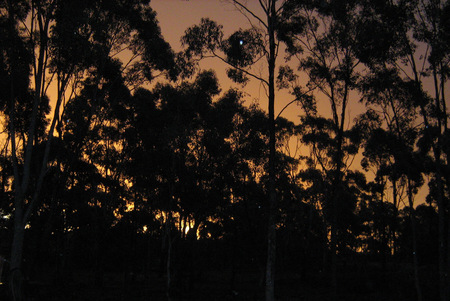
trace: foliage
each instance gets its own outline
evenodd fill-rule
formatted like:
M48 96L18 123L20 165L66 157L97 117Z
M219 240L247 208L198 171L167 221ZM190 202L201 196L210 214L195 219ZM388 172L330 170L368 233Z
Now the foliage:
M0 254L10 253L11 271L20 270L34 281L45 269L54 270L62 289L72 281L75 274L88 271L98 288L108 276L122 274L124 291L135 283L137 275L151 276L155 271L169 279L168 296L183 296L206 280L198 281L199 274L211 272L230 275L230 291L235 291L241 271L262 271L266 263L267 225L272 220L278 236L276 254L280 276L296 272L302 287L335 281L335 293L344 294L337 285L351 275L356 286L360 269L366 278L369 264L381 266L383 278L399 278L412 294L432 296L439 282L442 298L448 275L449 165L449 142L447 98L449 67L449 3L440 1L279 1L272 25L275 44L270 45L267 20L257 19L259 26L238 30L225 38L222 26L207 18L188 28L182 38L183 51L175 54L161 34L156 16L148 1L0 1L0 108L3 126L0 159ZM228 64L227 76L243 86L253 77L275 92L275 87L288 90L299 107L299 120L286 120L247 102L245 91L221 87L214 70L199 70L199 60L213 56ZM286 47L286 62L281 66L270 53L283 43ZM258 63L272 66L272 77L254 72ZM366 107L360 115L352 117L350 107L358 102ZM379 290L394 294L389 285L370 282ZM267 199L272 187L276 196L275 208ZM130 61L118 55L127 51ZM19 247L22 234L23 258ZM295 153L289 151L296 140ZM404 270L391 272L400 265ZM56 95L48 92L55 87ZM333 273L325 278L324 271ZM411 290L414 279L416 291Z

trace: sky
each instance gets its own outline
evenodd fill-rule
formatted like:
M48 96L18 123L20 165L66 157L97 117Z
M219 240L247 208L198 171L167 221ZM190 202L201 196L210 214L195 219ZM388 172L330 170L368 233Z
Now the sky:
M180 51L182 46L180 40L187 28L195 24L199 24L202 17L207 17L215 21L219 24L223 25L224 35L226 37L240 28L250 28L249 20L241 13L227 0L151 0L151 7L156 11L162 35L175 51ZM268 105L268 99L266 91L261 83L255 79L251 79L245 87L234 83L226 76L226 71L227 65L221 62L216 58L207 58L202 62L200 67L204 69L208 69L212 68L218 76L223 93L231 87L235 87L245 92L245 100L247 104L252 103L257 103L262 109L267 111ZM275 112L276 117L287 104L291 102L294 98L287 90L276 91ZM282 112L281 116L290 120L297 124L299 123L302 112L298 106L294 103ZM348 110L347 125L350 125L355 117L362 112L363 107L355 98ZM256 12L259 16L263 17L263 12L257 0L244 0L241 2L246 4L252 12ZM328 100L321 101L319 98L318 105L319 112L327 117L331 116L330 106ZM261 65L252 71L266 77L267 65L261 66ZM277 61L278 66L286 64L284 57L284 51L281 47ZM295 153L295 144L291 145L292 155ZM296 67L295 63L291 62L291 66L294 70Z
M176 52L182 49L180 40L187 28L195 24L199 24L202 17L207 17L222 25L225 37L231 34L240 28L249 28L248 20L228 1L224 0L151 0L151 6L157 13L157 18L159 22L163 36ZM265 90L257 80L252 80L244 87L234 83L226 76L226 70L227 66L214 58L210 58L203 61L200 68L207 69L212 68L218 76L223 93L231 87L235 87L244 91L246 95L246 101L249 103L255 102L259 104L262 109L267 110L267 98ZM286 91L277 92L276 110L276 114L281 111L283 107L294 98ZM282 116L298 123L298 119L299 112L293 106L291 110L285 111ZM257 0L244 0L252 11L258 12L260 14L262 11ZM255 73L264 72L265 70L254 69ZM283 62L283 55L281 55L279 62Z
M202 17L208 17L224 25L224 29L226 33L230 33L239 28L246 25L245 18L237 12L235 10L233 5L223 0L151 0L151 7L157 12L157 16L163 35L173 48L178 49L181 47L180 38L188 27L198 23ZM249 2L258 2L250 0Z
M195 24L199 24L202 17L207 17L215 21L223 26L225 37L231 34L240 28L248 28L250 25L247 19L231 4L229 0L151 0L151 7L157 12L157 16L163 36L176 52L182 49L180 40L187 28ZM230 86L240 88L247 94L246 98L247 102L255 102L259 104L262 109L267 110L267 99L266 92L260 83L256 80L251 80L244 88L228 79L225 72L227 66L216 59L205 59L201 66L203 69L214 69L219 78L220 83L223 91L227 91ZM286 90L276 92L275 112L277 116L284 106L294 99ZM298 123L301 112L298 107L294 104L284 111L281 116ZM241 2L246 4L251 10L262 17L263 13L258 0L243 0ZM363 106L356 100L349 109L349 113L348 120L353 120L358 114L362 112ZM321 113L329 116L330 112L328 101L324 102L319 102L319 109ZM286 64L284 58L284 51L281 51L277 60L278 65ZM255 69L256 73L263 72L266 70L261 70ZM292 67L297 68L294 64Z
M151 7L156 11L161 30L163 36L176 52L182 49L180 39L183 35L186 29L192 25L199 24L202 17L207 17L215 21L223 26L225 37L232 33L240 28L247 28L250 26L248 21L228 0L151 0ZM218 77L223 93L231 87L236 87L245 92L247 103L257 102L263 110L267 110L267 99L266 92L261 84L256 80L252 80L243 88L227 78L225 71L227 66L216 59L210 58L203 61L201 65L202 69L214 69ZM351 126L353 121L358 115L364 111L364 106L354 97L351 101L348 109L347 122L347 126ZM284 106L294 99L287 91L276 91L275 116L277 116ZM283 112L282 116L298 124L300 120L299 117L302 113L298 106L292 105ZM252 11L262 17L262 11L257 0L242 0ZM318 100L318 109L321 114L326 116L330 116L329 101L322 101ZM419 203L423 203L426 194L422 190L417 197ZM278 65L285 64L283 52L281 50L278 59ZM354 164L359 166L360 154L356 159ZM265 69L255 70L263 73ZM367 174L370 179L374 175ZM352 168L359 168L355 166Z

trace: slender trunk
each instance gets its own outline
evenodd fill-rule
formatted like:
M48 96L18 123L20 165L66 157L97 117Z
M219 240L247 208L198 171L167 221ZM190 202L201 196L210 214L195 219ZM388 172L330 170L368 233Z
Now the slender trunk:
M337 264L338 242L339 241L338 236L339 235L338 230L337 224L338 220L338 201L342 193L342 183L343 175L341 170L343 165L342 159L343 153L342 147L343 143L343 129L345 113L345 104L342 109L341 116L341 121L340 125L336 124L338 132L336 137L337 141L335 163L336 163L336 167L333 175L330 200L331 202L331 234L330 238L331 250L331 286L334 300L337 300Z
M442 152L440 144L442 142L440 138L442 126L441 117L441 110L439 88L436 66L433 64L433 73L435 92L435 102L437 114L437 126L439 130L439 135L437 138L437 143L433 143L433 149L435 160L435 175L438 192L437 199L438 210L439 232L438 239L439 237L439 279L440 297L441 301L448 301L449 296L447 290L448 272L446 262L447 257L446 250L446 227L445 222L446 216L444 200L444 189L442 177L443 173L441 168L442 164L441 156Z
M337 300L337 234L336 223L337 219L335 207L335 201L333 198L332 203L332 218L331 229L330 240L331 262L331 284L332 294L333 300Z
M422 301L422 293L420 283L418 262L417 245L417 233L415 217L415 212L413 206L413 198L412 191L411 182L408 178L408 197L409 205L410 209L409 214L411 224L413 251L413 258L414 276L414 280L417 297L417 301Z
M338 229L337 224L338 220L337 203L339 198L341 186L341 165L338 160L338 162L332 185L332 189L330 198L331 204L331 227L330 240L331 262L331 284L333 299L337 301L337 265L338 243ZM339 143L339 154L340 152L341 143Z
M391 236L391 230L389 226L388 225L388 221L386 217L387 216L382 215L381 220L381 226L382 230L381 237L381 245L382 259L381 257L382 271L383 275L386 275L387 269L387 262L389 254L390 249L389 248L389 240ZM384 188L382 193L381 200L382 210L385 211L384 194Z
M170 171L169 194L168 207L166 220L165 227L165 234L167 241L167 251L166 274L166 292L167 300L171 301L172 297L172 276L171 272L172 266L171 268L172 246L171 228L172 220L172 212L173 202L175 195L175 180L176 168L175 153L172 153L170 158L171 162ZM176 119L176 124L178 121L178 117L181 115L178 109ZM180 228L181 226L181 215L180 217ZM186 226L186 221L184 222L185 226Z
M22 262L23 248L25 232L25 228L22 222L21 216L23 211L21 207L15 207L14 232L12 245L11 252L10 270L11 278L10 283L14 301L23 301L22 281L23 283Z
M23 299L22 284L23 279L22 270L22 263L25 228L26 223L31 211L33 199L26 212L24 212L25 201L29 184L31 173L32 154L34 147L34 142L39 105L41 101L41 87L44 79L45 61L44 59L47 45L47 35L49 22L42 23L42 15L39 14L40 21L40 37L39 54L37 70L35 81L35 92L31 117L26 142L24 142L24 152L23 173L20 177L18 170L18 163L16 154L15 129L14 123L15 119L15 97L11 94L11 132L12 156L12 163L14 171L15 194L14 199L14 229L13 240L11 248L11 288L14 300L18 301ZM12 5L12 1L8 1L9 19L11 23L11 34L15 33L14 21ZM11 90L13 93L13 81L11 84Z
M439 281L440 301L447 301L447 293L446 289L447 285L446 281L447 277L446 264L446 248L445 217L445 212L443 196L443 186L441 174L440 169L440 151L435 146L435 151L434 149L436 164L435 162L436 172L435 174L438 193L437 197L438 217L438 237L439 245L438 249L439 265Z
M398 214L397 189L396 180L392 178L393 195L394 215L394 219L392 225L394 227L395 227L392 234L392 240L393 248L392 246L393 251L393 255L394 257L397 253L397 246L396 229Z
M171 301L171 286L172 278L171 271L172 267L171 267L172 247L172 240L170 234L170 229L166 229L167 233L166 232L167 238L167 245L168 243L167 252L166 272L166 291L167 301ZM168 214L171 215L170 211Z
M23 179L21 184L23 193L27 191L31 173L32 154L34 150L34 140L36 131L39 106L41 102L41 98L43 91L41 90L45 80L46 60L45 62L48 38L47 36L49 24L49 20L46 20L43 24L42 19L43 18L38 8L39 28L39 33L40 37L39 52L37 71L35 78L35 91L34 100L28 133L24 156Z
M15 125L15 96L14 92L15 88L14 81L14 71L12 68L11 73L10 96L10 132L12 159L12 163L14 174L15 193L14 198L14 214L13 237L13 241L11 246L10 267L10 283L12 295L14 301L22 301L22 283L23 279L22 274L22 260L23 246L25 231L23 223L23 206L25 195L22 190L22 186L19 177L18 163L16 154ZM13 12L12 1L8 1L8 16L10 24L10 32L11 36L15 36L16 30ZM12 61L17 60L12 50Z
M266 277L266 288L265 292L266 296L266 301L274 301L275 299L274 278L276 254L276 205L277 207L275 180L275 154L276 150L275 145L275 123L274 114L275 92L275 67L276 55L275 32L275 22L276 14L275 5L276 1L274 0L269 2L268 24L269 44L269 56L268 60L269 82L269 149L269 200L268 223L268 245L267 254Z
M443 115L438 117L442 118L442 121L444 136L448 131L448 121L447 114L446 95L445 84L447 80L445 75L441 72L440 82L441 86L441 95L442 111ZM446 278L446 290L445 294L448 301L450 298L450 252L449 253L450 247L450 219L447 215L447 253ZM444 148L445 155L447 159L446 169L448 169L448 158L450 158L450 152L449 148ZM447 213L450 208L447 202ZM442 62L441 63L441 70L444 69ZM449 181L447 176L447 187ZM443 186L443 180L440 185Z
M441 109L442 115L439 115L439 118L442 118L442 130L444 137L448 132L448 123L447 104L445 84L447 83L447 77L442 70L445 69L445 64L441 61L440 67L441 71L440 75L441 97L442 111ZM450 251L450 219L448 213L450 209L448 202L446 210L447 214L447 258L446 273L446 290L445 294L448 301L450 298ZM443 162L444 168L448 170L449 166L448 161L450 157L450 149L446 146L443 151L447 160L446 162ZM449 186L449 180L448 176L445 176L447 186L447 190ZM444 189L444 181L441 182L442 189Z

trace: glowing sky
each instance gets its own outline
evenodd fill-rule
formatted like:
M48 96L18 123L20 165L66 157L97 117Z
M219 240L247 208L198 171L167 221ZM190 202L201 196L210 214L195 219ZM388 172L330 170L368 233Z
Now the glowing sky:
M163 36L176 52L182 49L180 39L187 28L195 24L199 24L202 17L207 17L222 25L225 37L231 34L240 28L244 29L251 27L249 21L241 12L237 11L233 4L226 0L151 0L151 6L157 13L157 18L159 22ZM226 71L227 65L214 58L203 59L201 64L201 68L206 69L213 69L218 76L223 93L231 87L236 87L246 94L245 99L247 103L256 102L262 109L267 111L268 105L268 97L264 86L258 80L250 79L249 83L244 87L234 83L226 76ZM276 91L275 112L276 117L284 107L295 98L286 90ZM348 108L346 117L347 121L346 126L351 126L353 120L358 114L362 112L363 106L359 104L357 98L353 98ZM296 104L292 104L280 115L298 124L300 120L299 116L303 113ZM321 115L331 117L331 111L328 99L318 99L318 108ZM263 18L264 14L258 0L244 0L248 8ZM259 63L251 71L264 78L267 78L267 64ZM277 61L277 66L285 64L284 55L284 50L281 45ZM296 69L297 62L291 62L291 68ZM295 152L295 145L291 145L291 150L293 156Z
M219 24L223 25L224 34L227 36L240 28L249 28L248 20L239 12L235 8L229 1L223 0L151 0L151 6L157 13L157 18L160 24L162 33L167 42L169 42L175 51L179 51L181 48L180 38L188 27L199 23L202 17L207 17L215 21ZM227 66L216 59L211 58L203 60L201 67L205 69L214 69L219 78L222 91L226 91L231 86L239 88L248 94L246 98L247 102L257 102L265 111L267 108L267 98L265 90L257 80L252 80L243 88L239 85L235 84L228 79L225 71ZM276 111L277 114L287 103L294 98L285 91L277 92ZM292 105L292 109L284 112L282 116L298 122L299 111ZM260 14L262 11L257 0L253 0L245 1L250 9ZM264 75L266 70L265 66L259 65L256 69L252 69L253 72ZM279 62L283 62L283 55L280 55Z
M181 47L180 39L186 29L191 26L199 23L202 17L207 17L215 21L223 26L225 37L232 33L240 28L247 28L250 26L248 21L228 0L151 0L151 6L157 13L157 18L159 22L163 36L171 45L175 51L179 51ZM231 82L227 77L225 71L227 66L216 59L206 59L201 63L201 68L215 70L219 78L222 91L226 91L231 86L238 87L247 94L246 99L247 102L257 102L263 110L267 110L267 98L265 88L256 80L251 80L249 84L244 88ZM347 122L346 126L350 127L355 117L364 111L364 106L358 102L358 96L354 94L350 101L346 118ZM285 105L290 102L293 98L287 91L276 91L275 112L276 116ZM299 123L299 117L302 113L298 107L294 105L283 112L282 117L287 118L296 123ZM321 115L330 116L330 106L328 101L318 99L318 108ZM264 16L257 0L242 0L246 5L260 16ZM266 73L266 66L260 66L259 68L252 71L264 76ZM281 50L278 59L278 65L285 64L284 59L284 55ZM419 203L424 202L425 194L422 190L418 197ZM355 161L360 161L359 157ZM359 162L355 162L358 166Z
M163 36L171 45L175 51L179 51L181 48L180 38L188 27L199 23L202 17L207 17L215 21L219 24L223 25L224 34L227 36L240 28L246 28L250 27L248 19L239 12L230 1L224 0L151 0L151 6L157 13L157 18L159 22ZM214 69L219 77L222 91L226 90L231 86L240 88L248 94L246 98L246 102L256 102L260 105L262 109L267 110L267 96L263 86L256 80L252 80L243 88L227 78L225 70L227 66L216 59L205 59L200 66L205 69ZM277 91L275 107L277 115L287 103L294 99L286 90L281 91ZM301 112L297 106L293 105L283 112L282 116L298 123ZM349 108L347 119L351 121L355 117L362 111L363 107L355 100ZM243 2L254 12L263 18L263 13L258 0L244 0ZM318 101L320 114L330 116L330 107L328 101ZM253 72L264 75L266 74L266 66L260 64ZM284 57L284 51L280 51L277 61L279 65L285 64ZM293 69L297 66L292 65Z

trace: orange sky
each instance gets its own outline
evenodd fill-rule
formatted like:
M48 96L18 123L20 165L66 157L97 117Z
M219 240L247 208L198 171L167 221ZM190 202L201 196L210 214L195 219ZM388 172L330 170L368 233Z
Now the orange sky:
M227 36L240 28L248 28L250 25L247 19L227 0L151 0L151 6L157 13L157 18L159 22L163 36L171 45L175 51L179 51L181 47L180 39L187 28L195 24L199 24L201 17L207 17L215 21L219 24L223 25L224 34ZM205 69L214 69L219 78L222 91L226 91L231 86L236 87L243 91L247 94L246 103L257 102L263 110L267 110L267 97L265 89L259 81L251 79L247 85L243 88L239 85L234 83L227 77L225 72L227 65L214 58L208 58L202 62L201 67ZM280 91L276 91L275 116L290 102L295 98L285 90ZM299 124L299 116L302 112L297 105L293 104L284 110L281 116ZM347 125L351 125L353 120L362 110L363 106L357 102L356 97L352 105L348 107ZM259 15L264 16L258 0L247 0L246 3L251 10ZM319 101L318 104L319 112L324 115L331 116L330 111L330 106L328 100ZM252 72L263 75L262 77L267 77L267 65L262 64L258 64ZM278 66L286 64L284 58L284 51L280 51L277 61ZM292 69L296 68L296 62L291 62ZM295 145L291 146L293 156L295 150Z
M222 25L226 36L241 28L249 28L249 21L238 11L234 7L228 0L151 0L151 6L157 13L157 18L160 24L161 30L164 37L171 45L175 51L180 50L181 46L180 39L186 29L191 26L199 23L202 17L207 17ZM263 109L267 110L267 98L265 90L258 81L252 79L243 90L248 93L247 102L258 102ZM211 68L215 70L220 80L222 91L226 90L231 86L242 88L235 84L228 79L225 72L227 66L216 59L206 59L201 65L201 67L207 69ZM276 116L280 112L285 105L294 99L286 90L282 91L277 91L276 106ZM293 105L283 112L282 116L298 123L301 112L297 106ZM362 111L362 106L354 100L354 105L349 108L349 113L348 120L352 120L358 114ZM257 0L243 0L253 12L257 12L261 17L263 13ZM319 102L319 109L322 114L329 115L329 105L327 100L323 103ZM279 66L285 64L284 57L284 51L280 51L279 56L277 61ZM263 74L267 68L261 65L252 71Z
M225 0L151 0L151 6L157 13L157 18L160 24L161 30L164 37L171 45L175 51L179 51L181 47L180 39L186 29L191 26L199 23L202 17L207 17L224 26L225 37L240 28L249 28L249 21L239 12L234 7L229 1ZM239 87L248 94L246 102L258 102L262 109L267 110L267 98L265 90L259 82L255 80L251 80L243 90L240 86L233 83L227 77L225 71L227 66L216 59L206 59L200 66L205 69L214 69L218 75L223 92L231 86ZM347 126L351 126L354 118L364 111L364 106L357 101L359 97L354 96L349 105L347 118ZM294 98L285 91L277 91L275 108L277 116L283 107ZM296 123L300 122L298 116L302 114L297 106L293 105L283 112L282 117L287 118ZM329 102L326 100L321 101L319 98L318 103L319 112L323 115L330 116ZM257 0L244 0L250 9L262 16L261 9ZM417 197L418 203L422 203L426 195L425 191L422 190ZM284 59L284 54L280 51L278 59L278 65L285 64ZM254 70L263 75L266 68L264 66ZM357 168L360 158L356 158L353 168ZM373 177L368 173L369 178ZM291 66L295 69L295 65Z
M202 17L207 17L224 26L224 32L226 36L241 28L249 28L247 19L235 9L233 5L223 0L151 0L151 6L157 13L157 17L164 37L171 45L176 52L181 49L180 39L186 29L191 26L199 23ZM203 60L201 67L205 69L214 69L220 80L222 91L226 91L231 86L240 88L248 94L247 102L258 102L263 109L267 110L267 97L264 89L260 83L256 80L251 79L249 83L243 88L239 85L235 84L227 78L225 70L227 65L215 59L212 58ZM276 107L277 114L293 97L285 92L279 92ZM248 3L253 11L261 12L258 1L250 0ZM287 112L283 116L294 121L298 113L291 112ZM260 65L252 72L264 74L266 67ZM279 62L281 63L283 59L281 55Z

